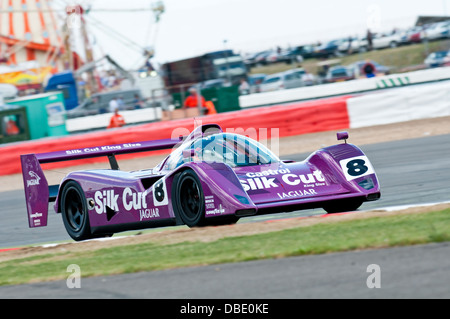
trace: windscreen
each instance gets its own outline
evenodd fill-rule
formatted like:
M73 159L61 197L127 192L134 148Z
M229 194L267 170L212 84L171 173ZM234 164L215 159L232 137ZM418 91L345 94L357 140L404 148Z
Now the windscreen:
M262 144L254 140L242 135L229 133L222 133L205 137L195 141L190 145L177 149L168 159L166 168L172 170L186 162L192 161L194 162L225 163L232 167L270 164L280 161L278 157Z

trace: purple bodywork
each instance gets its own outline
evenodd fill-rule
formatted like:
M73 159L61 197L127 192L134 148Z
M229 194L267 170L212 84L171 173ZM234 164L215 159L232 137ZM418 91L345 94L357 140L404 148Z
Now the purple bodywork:
M196 128L184 141L170 139L127 144L123 144L47 153L22 155L21 159L28 216L30 227L47 226L48 203L54 201L55 212L61 213L63 204L61 198L64 187L72 180L79 184L85 197L91 234L109 234L126 230L184 224L173 202L177 196L178 176L186 170L194 172L200 182L200 199L204 224L229 216L242 217L259 214L283 212L322 207L329 213L357 209L363 202L380 199L380 187L374 170L365 154L357 147L351 144L344 143L317 150L302 162L282 161L268 155L269 160L248 165L230 165L225 161L192 160L196 152L195 146L198 141L211 141L226 137L218 125L210 124ZM70 160L108 155L112 169L91 170L70 172L58 185L49 186L41 168L42 163ZM119 170L115 155L129 153L173 148L178 147L159 165L152 169L127 172ZM348 139L348 134L338 132L338 139ZM181 162L171 167L177 160Z

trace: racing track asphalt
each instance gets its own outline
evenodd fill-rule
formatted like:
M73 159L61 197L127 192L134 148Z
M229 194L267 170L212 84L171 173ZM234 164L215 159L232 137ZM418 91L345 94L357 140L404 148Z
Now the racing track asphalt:
M365 210L398 205L421 204L450 201L450 194L448 183L450 176L450 135L442 135L422 138L360 146L372 162L381 183L382 197L379 201L364 204L360 209ZM356 290L345 290L345 281L351 279L338 276L333 280L321 282L318 288L313 281L303 283L308 289L296 297L333 297L332 293L342 285L342 294L336 294L337 297L421 297L450 297L449 260L450 253L448 244L430 245L436 249L429 249L425 247L411 247L379 250L364 252L343 253L321 256L302 257L275 261L260 261L256 263L260 273L272 274L277 267L291 267L288 261L303 263L305 259L312 263L309 267L299 268L296 276L305 277L313 276L308 269L321 269L325 272L332 273L336 271L336 264L351 260L350 256L367 256L367 260L379 260L391 263L389 267L402 269L406 267L405 276L413 276L425 286L430 288L425 291L408 287L407 280L398 284L398 289L381 290L377 293L358 294ZM40 229L29 229L27 225L23 192L19 191L11 191L0 194L1 220L0 247L11 247L35 243L50 242L68 239L59 215L49 213L49 227ZM178 287L169 293L164 287L164 283L154 288L162 293L152 297L168 298L172 297L189 298L221 298L214 283L207 284L200 297L196 287L197 283L204 281L202 268L187 268L189 269L162 272L168 276L173 276L174 280L185 272L190 273L185 282L186 286ZM239 293L248 298L291 298L289 291L271 281L281 279L265 276L261 285L265 287L279 287L279 291L263 296L259 293L255 295L254 285L243 285ZM105 296L113 297L115 290L119 297L146 298L152 296L144 294L138 296L133 293L134 287L130 286L130 290L118 290L121 285L121 275L115 279L103 279L103 282L117 282L116 289L112 287L108 292L94 289L86 294L85 298L101 298ZM251 222L256 220L289 217L324 213L320 210L246 218L241 222ZM24 289L12 294L7 293L13 288L1 287L0 297L7 298L11 297L26 298L39 295L32 290ZM248 264L244 262L242 266L217 266L237 272L228 274L238 282L247 282L247 276L243 275ZM136 285L146 282L140 276L151 278L152 273L131 276ZM36 285L32 287L41 287L45 292L58 283L49 283ZM302 160L309 154L289 155L289 159ZM406 261L399 258L403 254L416 256L418 259ZM77 297L76 293L61 292L56 297ZM328 258L337 258L325 264L323 260ZM293 274L286 272L286 276L292 278ZM446 272L438 273L445 268ZM367 272L362 275L367 277Z

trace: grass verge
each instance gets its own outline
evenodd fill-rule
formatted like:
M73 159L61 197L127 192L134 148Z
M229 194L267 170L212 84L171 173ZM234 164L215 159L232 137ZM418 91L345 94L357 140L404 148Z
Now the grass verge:
M0 263L0 285L8 285L53 280L65 280L68 276L67 267L71 264L77 264L80 268L83 277L150 271L182 267L254 260L311 254L317 254L352 250L450 241L450 208L441 211L378 217L332 223L325 223L248 236L230 237L208 242L184 242L173 244L160 244L149 242L112 247L89 251L74 251L66 250L56 253L11 260Z

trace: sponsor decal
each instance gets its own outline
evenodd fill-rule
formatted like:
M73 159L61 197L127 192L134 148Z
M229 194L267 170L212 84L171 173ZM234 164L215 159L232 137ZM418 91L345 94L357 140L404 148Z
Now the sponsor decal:
M101 151L109 151L120 150L128 148L138 147L142 145L139 143L124 143L126 144L116 145L106 146L87 148L82 149L68 150L64 152L69 155L78 154L89 153L93 153Z
M357 156L359 157L354 157L346 159L340 161L340 165L343 171L345 176L348 181L364 176L372 174L376 174L369 160L366 156Z
M151 219L160 217L159 212L159 208L149 208L147 204L146 198L148 194L147 190L143 192L136 192L133 188L126 187L121 194L116 194L114 189L110 190L96 191L94 195L94 200L95 204L93 208L97 214L102 214L107 213L107 209L113 210L115 212L119 211L119 203L121 203L125 211L138 211L140 216L140 221L148 219Z
M284 184L292 186L297 186L302 185L306 187L325 186L325 178L323 174L320 170L316 170L311 173L305 174L297 174L291 173L290 169L282 169L280 170L270 170L261 172L253 173L247 173L245 177L251 177L246 179L239 179L245 191L265 189L274 188L278 188L280 184L275 183L276 177L269 177L275 175L281 175L281 179Z
M205 196L205 206L206 212L205 210L205 215L220 215L224 213L225 213L225 209L223 208L222 204L219 204L219 206L217 209L214 202L214 196L212 195L208 195L210 196Z
M317 195L317 192L313 189L309 189L311 190L299 190L286 192L278 193L277 194L280 199L292 198L308 196Z
M244 180L240 180L241 184L242 184L245 191L261 189L275 188L279 186L274 182L275 178L272 178L262 177L261 178L257 177L255 178L251 178Z
M159 208L151 208L149 209L141 209L140 212L140 221L144 220L145 219L149 219L156 218L160 217L159 212Z
M320 170L316 170L309 174L302 174L298 175L294 174L284 174L282 177L283 182L284 182L289 185L295 186L301 184L316 184L316 186L321 186L322 184L321 183L325 182L325 178Z
M39 226L41 225L41 221L40 219L43 215L42 213L36 212L32 214L30 214L30 217L33 221L33 225L35 226Z
M35 213L30 215L31 218L37 218L42 217L43 214L38 212Z
M251 178L255 177L270 176L278 175L287 173L291 173L289 169L285 168L287 169L272 170L268 170L260 172L250 172L246 174L246 176Z
M40 179L41 179L38 175L38 174L33 171L29 171L29 175L31 176L31 179L27 180L27 187L32 186L39 185L40 183Z
M218 208L213 208L215 209L206 211L206 215L220 215L224 213L225 213L225 209L222 207L222 203L221 205L220 203Z

